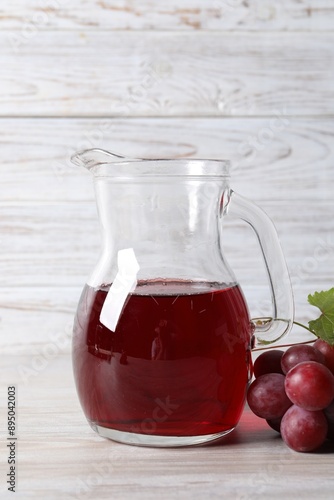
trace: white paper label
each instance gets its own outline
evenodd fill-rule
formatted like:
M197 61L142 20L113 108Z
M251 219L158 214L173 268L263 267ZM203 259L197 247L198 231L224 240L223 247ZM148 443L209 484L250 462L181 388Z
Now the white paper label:
M133 248L118 250L117 260L118 264L118 272L111 286L104 303L100 315L100 322L109 329L114 332L116 329L117 324L128 295L135 289L137 282L137 274L140 268L134 252Z

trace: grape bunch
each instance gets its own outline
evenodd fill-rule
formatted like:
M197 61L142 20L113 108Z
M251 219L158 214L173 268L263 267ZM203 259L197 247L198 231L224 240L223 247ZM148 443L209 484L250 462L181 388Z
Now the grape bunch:
M256 415L266 420L269 426L280 433L284 442L295 451L304 452L312 451L320 447L327 438L334 440L334 347L319 338L313 345L299 344L294 345L286 351L278 350L270 350L263 353L254 362L254 373L255 379L248 388L247 401L250 408Z

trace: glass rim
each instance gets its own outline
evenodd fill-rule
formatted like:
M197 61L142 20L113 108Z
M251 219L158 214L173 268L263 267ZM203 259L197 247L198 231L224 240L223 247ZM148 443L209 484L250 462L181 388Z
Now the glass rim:
M157 176L172 177L208 177L229 178L230 161L226 160L208 159L170 159L134 159L122 161L102 162L86 167L97 177L115 177L119 176L126 177L153 177Z

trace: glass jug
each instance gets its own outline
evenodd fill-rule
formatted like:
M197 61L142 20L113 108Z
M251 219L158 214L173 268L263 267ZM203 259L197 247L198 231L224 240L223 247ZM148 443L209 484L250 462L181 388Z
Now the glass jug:
M236 427L243 410L246 390L252 374L251 350L255 334L261 343L275 342L290 330L293 319L293 300L288 272L274 226L266 214L254 204L236 193L229 187L228 162L215 160L145 160L127 159L95 148L73 155L72 161L89 169L93 174L102 235L102 250L98 261L82 293L75 319L73 341L73 364L76 387L83 410L90 425L99 435L124 443L147 446L181 446L205 443L221 438ZM251 224L259 241L268 275L273 309L271 318L252 321L241 289L222 252L223 235L222 224L224 217L232 215Z

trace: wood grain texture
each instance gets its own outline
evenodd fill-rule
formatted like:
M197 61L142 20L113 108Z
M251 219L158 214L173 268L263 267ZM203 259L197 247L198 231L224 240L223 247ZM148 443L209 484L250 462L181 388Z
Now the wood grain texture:
M246 1L238 0L184 0L180 3L173 0L168 3L162 0L143 0L139 1L127 0L32 0L28 3L24 0L12 0L1 8L0 29L15 29L30 34L33 30L58 29L83 30L97 29L120 30L207 30L268 31L305 30L333 30L334 12L334 4L332 0L282 0L278 2L251 0Z
M276 113L292 116L314 114L328 116L334 114L333 59L334 34L316 32L311 37L306 33L252 33L224 34L217 32L189 33L119 32L73 32L41 31L14 50L10 42L15 33L2 31L0 35L2 77L0 81L0 116L188 116L249 116L260 115L274 117Z
M30 366L31 355L22 355L6 357L0 365L1 395L5 399L7 385L18 384L18 444L19 474L17 498L21 500L40 498L53 500L60 497L68 499L92 499L141 500L161 498L168 500L175 499L192 499L201 500L206 498L278 500L283 497L288 499L295 495L308 500L327 500L331 497L333 489L331 446L327 446L322 454L297 454L288 449L273 430L268 427L264 420L259 419L246 410L237 429L220 443L212 446L183 449L160 449L132 447L99 438L89 427L84 418L75 393L70 358L69 354L63 354L49 363L47 367L24 385L18 374L17 366ZM2 499L12 498L5 491L3 482L1 488ZM0 416L2 423L7 416L1 404Z
M37 357L44 356L47 360L53 359L63 352L70 352L74 316L81 292L81 287L33 287L12 287L0 287L0 338L1 352L7 355L30 354Z
M73 165L70 161L70 156L80 150L95 147L110 149L130 157L182 157L231 159L231 184L234 189L258 202L273 200L289 204L292 199L306 202L332 200L334 189L334 121L328 118L316 118L298 119L290 116L287 123L276 123L282 128L275 128L271 118L250 118L202 119L195 118L143 119L0 119L1 160L0 165L2 203L53 203L94 201L92 178L88 172Z

